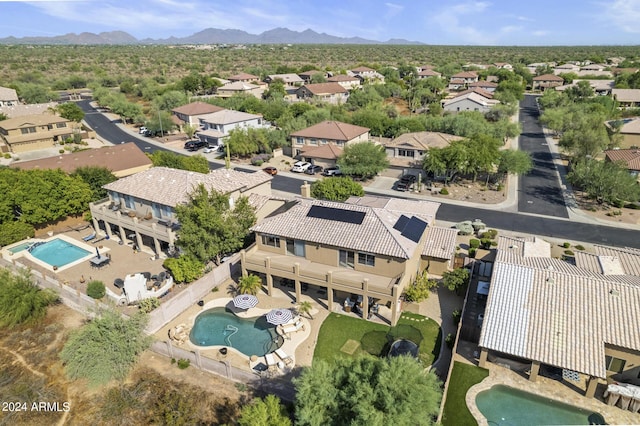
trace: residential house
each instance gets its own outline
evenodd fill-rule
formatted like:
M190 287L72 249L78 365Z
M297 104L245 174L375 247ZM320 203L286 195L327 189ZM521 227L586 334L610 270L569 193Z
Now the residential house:
M436 148L444 148L454 141L463 139L462 137L438 132L414 132L403 134L384 144L385 150L391 166L400 167L414 167L421 168L423 156L429 149Z
M513 66L509 63L499 62L498 62L491 64L495 67L499 69L513 70Z
M277 80L281 80L284 84L285 88L295 88L299 87L304 84L305 81L298 75L293 73L288 74L276 74L268 75L265 79L265 81L268 85Z
M418 71L417 78L419 79L423 79L431 77L436 77L441 78L442 74L431 69L426 69Z
M428 271L429 275L441 277L443 273L453 270L455 266L454 262L456 254L457 240L458 230L454 228L447 228L434 225L427 228L427 235L424 247L422 253L420 269Z
M463 71L452 76L449 81L448 89L455 91L459 90L463 90L467 88L469 84L474 83L478 81L478 74L472 71Z
M361 87L361 80L355 76L351 76L343 74L338 74L327 78L327 82L337 83L346 89L350 90Z
M298 99L307 100L317 100L333 104L340 104L346 102L350 92L340 84L335 82L305 84L296 90L296 95Z
M498 86L498 84L494 82L482 80L476 82L474 82L467 85L468 89L474 89L478 88L490 93L494 93Z
M628 169L630 174L638 178L640 174L640 149L636 148L637 149L620 149L608 150L604 151L605 157L605 161L622 163Z
M252 114L233 110L223 109L216 112L204 115L198 117L200 128L196 135L200 140L213 147L223 145L225 137L226 139L232 130L252 128L265 128L270 126L264 120L262 115Z
M612 78L614 74L610 71L605 70L601 71L590 71L582 70L582 69L576 73L578 77L584 78L593 77Z
M251 74L245 73L240 73L227 78L228 81L234 82L255 83L259 82L259 77Z
M618 103L620 108L635 108L640 107L640 89L612 89L612 95Z
M63 154L50 157L33 160L16 162L11 164L11 167L27 170L38 169L60 169L68 173L72 173L77 169L81 167L105 167L111 171L116 177L120 178L144 171L152 167L152 163L148 156L133 142L129 142L123 144L113 145Z
M0 113L5 115L9 118L14 118L22 116L37 115L48 113L50 113L59 105L58 102L46 102L48 103L30 104L16 104L10 105L0 106Z
M538 69L541 68L551 67L552 68L556 66L556 62L545 62L543 63L532 63L527 65L526 67L530 72L531 74L535 75Z
M14 89L0 86L0 107L19 105L19 99L16 90Z
M36 115L21 116L0 121L0 141L2 144L0 147L1 152L8 152L19 153L54 147L58 143L73 137L75 133L80 131L80 126L79 124L53 114L40 114Z
M304 82L305 83L311 83L312 77L315 75L319 74L323 75L326 79L328 77L327 72L323 71L315 70L309 70L311 71L307 71L299 73L298 75Z
M300 159L325 168L335 166L338 158L342 155L343 150L334 143L330 142L328 143L317 146L310 145L300 149L299 155Z
M589 71L587 72L596 71L604 71L606 67L605 65L599 64L587 64L589 65L585 65L580 68L581 71Z
M384 84L385 80L384 76L375 70L365 66L361 66L347 71L347 74L358 77L362 83L368 82L369 83L379 83Z
M534 77L533 78L533 83L532 90L539 90L543 91L550 88L562 85L564 82L563 78L553 74L546 74Z
M555 67L553 73L556 75L570 73L576 73L580 70L580 66L570 63L564 63L566 64L559 65Z
M442 105L444 110L450 112L473 111L479 111L485 113L489 111L494 106L500 103L499 101L487 96L480 93L477 91L483 89L476 89L471 91L467 91L456 97L444 100Z
M618 147L625 149L631 148L636 149L640 148L640 117L635 117L631 118L627 118L605 122L605 124L611 132L614 132L612 124L616 122L620 123L615 126L616 127L621 124L620 128L616 132L622 137Z
M261 100L263 94L266 89L266 85L262 84L255 84L246 82L236 81L224 85L217 88L216 92L218 97L230 97L237 94L249 94L253 95Z
M172 109L172 121L181 128L183 125L188 124L197 128L200 125L199 118L205 115L223 110L224 108L204 102L194 102Z
M499 237L498 251L490 283L479 342L479 366L484 367L489 360L500 362L502 358L519 358L531 364L525 367L530 381L536 381L542 367L547 366L562 369L562 375L570 380L582 381L586 378L586 397L593 397L598 384L615 381L640 385L640 329L636 326L640 321L640 251L636 249L595 248L596 255L576 252L575 265L551 257L549 244L536 238L511 238Z
M299 301L305 289L326 298L329 310L333 312L338 304L355 294L361 302L364 319L372 306L388 304L391 310L391 324L396 325L401 311L401 293L419 274L423 250L427 237L427 229L433 223L439 204L435 202L363 197L344 203L301 198L283 213L267 218L253 228L256 242L246 250L241 251L242 274L255 273L265 276L268 295L273 294L274 285L288 279L295 283L295 301ZM302 192L309 197L310 185L304 184Z
M291 147L284 147L292 150L292 152L287 154L294 156L300 155L302 151L308 147L319 146L332 143L343 149L348 144L360 142L364 142L369 140L369 129L364 127L358 126L337 121L324 121L317 124L290 134L291 142Z
M154 167L145 171L125 177L103 186L108 192L108 198L89 204L94 228L100 234L136 244L141 250L161 256L168 251L173 251L177 236L176 231L179 227L175 213L175 206L188 203L190 194L202 183L208 191L215 191L229 196L231 204L235 203L239 197L254 194L261 196L271 196L271 176L263 172L247 173L223 168L214 170L207 174L162 167Z
M577 85L580 81L584 81L588 82L591 87L594 91L594 94L601 96L610 95L613 88L615 84L615 80L592 80L574 79L571 84L566 84L554 87L558 91L563 91L569 88Z
M432 65L423 65L419 66L416 66L416 71L419 73L423 71L429 70L433 70L434 68L434 66Z

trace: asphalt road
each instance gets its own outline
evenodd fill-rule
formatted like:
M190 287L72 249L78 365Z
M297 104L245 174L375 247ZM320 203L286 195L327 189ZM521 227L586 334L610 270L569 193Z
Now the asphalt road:
M518 211L556 217L569 218L562 192L562 189L552 155L546 142L542 127L539 122L539 112L536 102L536 96L526 94L524 99L520 104L519 121L522 127L522 132L519 138L519 149L530 153L533 161L534 167L531 172L519 178Z
M624 246L640 248L640 231L568 221L551 217L545 217L514 213L442 203L436 218L443 221L456 222L466 220L481 219L487 226L499 229L558 238L617 246ZM144 152L151 152L166 149L150 143L143 137L135 137L120 129L116 124L90 106L88 101L80 101L79 105L85 112L85 122L99 134L102 139L117 144L123 142L135 142ZM302 181L284 176L275 176L272 182L272 188L281 191L299 194ZM212 169L223 167L217 163L209 163ZM567 217L565 208L561 212ZM368 191L375 195L376 191ZM388 196L388 194L380 193L380 195ZM556 203L550 203L551 207ZM243 170L250 172L254 170ZM396 198L406 198L400 196Z

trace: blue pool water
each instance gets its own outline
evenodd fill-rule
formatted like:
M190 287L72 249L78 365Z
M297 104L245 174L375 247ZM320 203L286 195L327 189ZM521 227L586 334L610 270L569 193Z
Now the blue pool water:
M189 336L192 343L199 346L212 346L216 345L233 347L248 356L255 355L261 356L274 351L282 344L282 340L277 334L273 325L267 323L265 316L246 319L240 318L222 307L207 310L196 317L194 324Z
M533 425L590 425L590 418L601 417L596 413L506 386L502 385L497 385L479 393L476 398L476 405L490 425L528 426Z
M56 238L45 243L35 246L30 249L30 254L36 258L52 266L61 267L85 257L91 253L91 252L81 248L64 240Z
M28 241L30 242L25 242L17 245L8 249L8 251L12 253L13 254L23 251L30 247L33 243L32 241Z

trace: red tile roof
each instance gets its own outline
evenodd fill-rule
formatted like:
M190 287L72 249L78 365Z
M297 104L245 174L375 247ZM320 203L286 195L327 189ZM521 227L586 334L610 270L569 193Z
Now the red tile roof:
M620 161L625 163L626 167L630 170L640 170L640 150L636 149L620 149L618 150L609 150L605 151L606 159L612 162L616 162Z
M305 157L312 158L326 159L331 160L335 160L342 154L343 150L339 147L333 143L323 144L325 145L315 146L307 146L301 151L301 155Z
M325 121L293 133L289 136L296 137L312 137L323 139L342 141L349 141L365 133L369 132L370 129L363 127L336 121Z
M348 93L348 90L346 89L338 83L334 82L330 82L326 83L307 84L303 86L310 92L314 95L323 95L341 93Z
M217 112L223 110L224 108L207 103L197 101L199 102L194 102L172 109L172 111L177 113L184 114L190 116L206 114Z
M546 74L534 77L533 76L533 81L557 81L562 82L565 80L561 77L553 74Z

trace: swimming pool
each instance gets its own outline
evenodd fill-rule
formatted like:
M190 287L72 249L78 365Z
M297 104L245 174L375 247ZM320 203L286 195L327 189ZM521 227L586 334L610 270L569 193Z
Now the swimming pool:
M525 425L578 425L601 424L606 423L591 423L589 419L603 419L599 414L586 410L503 385L496 385L487 390L480 392L476 397L476 405L487 421L489 425L508 425L512 426Z
M192 343L199 346L225 346L232 347L248 356L255 355L262 356L273 351L282 345L282 338L275 332L275 327L267 322L265 316L246 319L240 318L223 307L207 309L196 317L189 338Z
M91 252L75 245L68 241L58 238L57 238L44 242L35 244L29 249L29 253L35 258L53 267L61 268L66 265L79 260L91 254Z
M11 254L15 254L19 252L23 251L29 248L35 242L31 241L27 241L14 246L8 249L8 250Z

